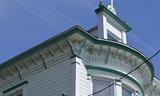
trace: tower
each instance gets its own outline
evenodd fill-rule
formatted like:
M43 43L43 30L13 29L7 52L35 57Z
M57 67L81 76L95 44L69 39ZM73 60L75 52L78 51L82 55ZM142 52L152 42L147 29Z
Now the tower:
M103 39L108 39L114 41L120 42L126 44L127 44L127 42L126 33L130 31L132 29L126 24L127 23L123 21L116 15L116 11L113 6L113 0L111 0L111 2L109 6L108 5L108 9L102 2L100 2L99 6L95 11L97 15L98 19L98 27L97 32L96 34L98 38Z

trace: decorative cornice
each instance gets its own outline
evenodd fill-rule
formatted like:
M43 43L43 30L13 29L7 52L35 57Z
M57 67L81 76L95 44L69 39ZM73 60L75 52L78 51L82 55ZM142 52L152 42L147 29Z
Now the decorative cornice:
M108 46L119 49L123 50L130 53L131 54L144 61L148 60L147 59L147 57L146 57L140 52L134 48L129 46L125 44L112 41L100 39L98 39L93 36L85 31L85 30L78 26L75 26L73 27L68 30L67 30L64 32L52 38L51 38L44 42L32 48L27 51L24 52L5 62L0 65L0 71L5 70L3 69L10 67L8 66L12 66L16 63L20 61L21 61L27 57L29 57L34 54L38 52L39 52L45 48L49 48L47 47L49 46L56 43L57 42L62 41L60 40L64 40L66 39L74 34L77 34L90 42L94 43L92 44L97 44L101 45ZM151 79L153 79L154 75L154 70L152 65L151 62L147 62L146 65L150 69L151 75ZM74 51L73 48L72 51ZM78 54L73 54L76 55Z

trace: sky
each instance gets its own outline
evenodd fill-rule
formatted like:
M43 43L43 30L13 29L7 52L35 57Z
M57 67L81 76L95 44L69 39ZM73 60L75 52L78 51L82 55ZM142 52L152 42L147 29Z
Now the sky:
M11 58L21 53L42 42L58 34L75 25L79 25L83 28L87 30L96 25L97 25L97 19L96 15L94 11L98 6L100 0L0 0L0 64ZM118 16L123 20L127 22L127 24L133 29L127 33L128 45L130 45L142 52L148 57L152 56L154 53L160 49L160 34L159 30L160 26L160 14L159 7L160 1L158 0L114 0L114 6L116 10ZM155 69L155 76L160 78L160 54L151 60ZM107 5L109 4L109 0L102 1Z

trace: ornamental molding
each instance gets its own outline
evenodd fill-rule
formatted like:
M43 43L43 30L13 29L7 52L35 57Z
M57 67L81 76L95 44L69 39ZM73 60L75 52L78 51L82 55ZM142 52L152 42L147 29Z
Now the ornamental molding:
M38 72L40 70L46 69L52 66L53 65L58 64L65 61L65 60L69 60L72 55L73 55L71 51L70 51L71 49L68 44L66 40L63 40L50 46L26 58L19 60L15 63L7 67L2 70L0 70L0 83L1 87L4 83L5 86L7 83L11 83L18 82L25 79L25 78L30 76L29 74L35 73L33 72Z
M114 69L115 70L119 69L118 70L126 73L133 69L137 66L141 64L144 60L145 56L144 58L142 55L143 59L136 56L128 51L127 50L135 51L133 49L122 44L111 42L110 41L98 40L93 37L89 35L86 34L88 33L80 32L83 30L79 29L76 34L73 34L70 36L61 40L57 41L52 44L48 46L46 46L35 53L25 58L22 58L18 60L13 64L9 64L11 65L7 67L2 70L0 70L1 74L0 75L0 84L6 81L11 80L12 77L16 77L20 80L24 78L21 75L21 73L24 73L33 68L35 68L34 70L48 69L49 65L47 62L54 58L55 61L52 62L62 62L64 58L70 59L70 57L77 57L77 56L83 60L88 62L88 64L93 64L106 65L103 67L109 67ZM138 71L133 74L130 74L135 78L145 86L147 84L151 82L152 74L151 70L148 66L144 64ZM70 34L74 32L71 32L67 34ZM109 45L113 43L115 45ZM137 53L135 54L139 54L141 53ZM121 47L123 48L118 48Z

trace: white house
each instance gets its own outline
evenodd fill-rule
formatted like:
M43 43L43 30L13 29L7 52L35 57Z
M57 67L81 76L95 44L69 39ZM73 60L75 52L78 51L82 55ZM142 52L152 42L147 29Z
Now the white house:
M0 65L0 96L160 96L160 80L156 79L154 75L154 69L151 62L145 62L148 58L136 49L128 45L127 44L126 33L132 29L128 25L117 16L114 8L113 7L113 3L106 8L101 2L99 6L95 11L97 15L98 19L98 24L94 27L87 31L78 26L77 25L50 39L24 52L5 62ZM143 63L144 61L145 64L133 72L129 74L127 74Z

